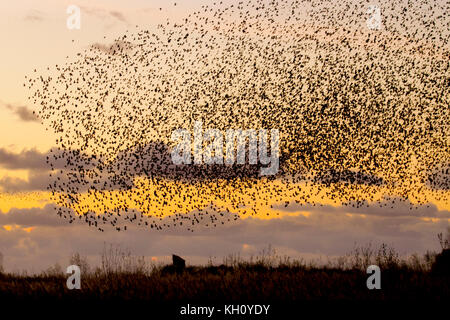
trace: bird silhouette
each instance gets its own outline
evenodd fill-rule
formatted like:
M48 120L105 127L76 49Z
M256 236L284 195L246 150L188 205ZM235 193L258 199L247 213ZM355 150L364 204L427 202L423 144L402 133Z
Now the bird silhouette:
M118 231L127 231L126 223L156 230L182 227L193 233L195 226L213 227L235 221L243 215L269 215L272 205L280 202L285 209L292 203L318 205L325 199L343 205L359 208L377 200L381 206L398 201L419 205L435 200L448 202L450 157L449 146L449 23L444 2L418 3L416 10L407 10L403 1L379 1L383 16L381 30L367 29L367 1L276 1L248 0L229 5L218 2L208 5L174 22L168 20L153 30L128 31L109 45L93 45L63 65L56 65L51 75L45 76L36 71L24 83L30 90L30 101L38 107L38 115L44 124L57 135L56 146L47 158L51 173L52 200L58 205L57 214L73 223L77 217L102 232L109 226ZM195 121L202 121L204 128L214 128L224 133L229 129L278 129L280 133L280 168L276 175L264 177L259 176L261 164L210 164L174 165L170 157L175 143L171 139L172 131L181 128L193 130Z

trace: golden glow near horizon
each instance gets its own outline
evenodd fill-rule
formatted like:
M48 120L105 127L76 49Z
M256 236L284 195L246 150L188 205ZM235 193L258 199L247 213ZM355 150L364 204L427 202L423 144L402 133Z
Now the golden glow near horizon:
M318 202L315 206L319 208L326 205L338 208L341 202L329 197L331 188L322 186L307 186L303 183L290 185L288 189L285 184L278 181L265 185L261 183L249 188L223 186L222 197L212 191L210 198L204 196L193 201L189 201L189 196L200 190L195 190L196 186L188 184L165 182L163 187L140 181L135 183L140 187L127 191L120 191L116 190L81 194L78 206L71 206L79 215L89 211L101 216L106 208L110 213L121 206L142 211L148 217L158 219L169 217L178 214L192 214L196 212L215 211L219 213L234 213L243 219L250 217L265 220L300 215L307 218L311 215L311 211L307 206L303 209L297 206L294 210L282 210L289 202L289 206L295 205L301 194L309 195L308 200ZM5 213L14 208L42 208L51 203L49 193L36 193L0 194L0 210ZM387 190L377 187L360 187L351 189L356 199L367 200L368 205L381 201L385 198ZM436 193L431 191L427 195L433 204L441 211L450 211L450 206L448 202L437 200ZM8 231L21 229L28 233L34 231L33 227L23 228L13 225L4 225L3 228ZM437 223L443 219L450 223L450 218L440 217L422 217L421 220L432 223ZM356 209L346 215L350 217L357 216L361 218L366 218L363 207L360 212ZM266 199L255 197L255 192L272 195ZM164 194L172 192L167 198L173 200L166 203ZM203 187L200 192L208 194L207 188ZM235 201L230 201L239 199L243 202L236 206ZM145 206L142 206L142 199L147 199ZM418 202L411 201L412 205ZM158 197L154 197L155 191ZM374 188L378 189L375 193ZM370 188L371 192L367 193Z
M14 208L20 209L37 208L44 208L47 204L51 203L50 198L51 194L47 192L24 192L8 193L2 192L0 195L0 210L2 213L6 213Z
M276 209L276 206L292 205L298 203L316 203L318 208L321 204L336 207L342 206L341 200L332 195L333 186L314 185L303 183L287 184L277 180L269 183L265 181L258 181L250 187L237 186L228 184L224 181L216 181L209 184L203 184L200 189L198 185L176 182L166 181L162 184L154 184L144 179L137 179L135 188L125 191L118 191L86 192L81 194L76 205L65 202L67 206L75 210L79 214L90 212L100 215L105 211L112 212L123 207L137 210L150 217L162 218L178 214L188 214L196 211L213 210L220 212L229 212L238 214L241 218L252 217L262 219L278 218L289 215L296 215L300 214L308 217L310 213L307 208L303 210L299 209L292 212ZM368 205L383 201L388 196L392 198L401 197L401 190L392 190L382 187L360 185L347 187L349 193L351 193L355 200L366 201ZM442 192L429 190L426 195L439 210L450 210L449 202L438 198ZM423 204L420 198L409 198L412 205ZM202 193L202 197L195 197L197 193ZM217 189L222 190L217 193Z
M115 37L138 24L142 27L153 26L163 21L166 17L179 18L191 7L196 7L201 1L194 2L182 1L178 8L168 8L162 0L147 6L143 1L128 1L125 5L119 1L98 1L94 6L90 0L79 1L79 5L85 8L81 31L69 31L65 26L67 16L65 9L72 2L51 0L37 2L28 0L17 2L0 2L0 12L9 18L0 20L0 37L9 44L0 51L0 68L2 72L0 83L0 147L17 153L25 149L35 148L43 153L54 145L55 136L37 122L25 122L4 105L27 105L27 92L23 85L25 75L29 74L36 68L40 71L56 64L62 64L67 61L66 57L82 51L92 44L100 42L110 44ZM210 185L204 184L199 190L197 185L165 180L163 184L155 184L142 178L136 178L134 189L127 191L114 190L110 191L84 192L80 194L80 202L74 208L77 213L91 211L101 215L106 207L109 212L122 207L135 208L158 218L170 216L178 213L187 214L196 210L207 210L212 203L220 211L228 211L239 214L241 218L253 216L262 219L270 219L290 215L302 215L307 217L311 214L306 209L293 212L274 209L273 205L293 204L306 194L311 201L324 205L337 206L341 205L341 199L333 199L331 188L322 185L286 184L276 180L270 183L257 182L250 187L234 186L217 181ZM5 213L12 209L41 208L52 202L50 192L36 192L0 193L0 212ZM386 195L393 197L401 195L401 190L397 190L362 185L345 187L356 199L365 200L370 203L383 200ZM414 190L422 189L417 195L425 194L428 200L440 210L450 210L450 204L443 195L446 191L434 191L418 185ZM13 178L26 180L30 178L27 170L0 169L0 179ZM420 204L423 200L412 191L408 196L412 204ZM125 12L123 21L107 13L116 11ZM14 230L17 226L4 224L3 228L8 231ZM204 195L193 201L188 200L199 192ZM422 218L426 221L438 222L438 218ZM164 6L164 18L159 13L159 6ZM153 196L171 193L167 203L164 196ZM240 200L242 206L236 206L236 199ZM22 229L27 232L31 232L33 227ZM215 188L222 188L220 193L215 192ZM337 32L335 41L341 41ZM401 46L405 44L403 40L396 45ZM145 198L145 207L141 204Z

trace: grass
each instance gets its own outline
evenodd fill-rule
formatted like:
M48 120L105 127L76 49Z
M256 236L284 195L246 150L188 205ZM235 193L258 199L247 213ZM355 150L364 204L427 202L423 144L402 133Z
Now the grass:
M66 286L67 277L60 266L55 266L36 276L0 273L0 301L7 299L97 300L103 301L124 300L145 300L155 302L172 302L187 301L203 303L208 302L277 302L331 300L343 301L357 300L361 301L418 299L447 300L450 295L450 276L448 272L433 272L437 254L428 253L422 257L415 255L402 260L395 251L386 245L376 248L368 245L364 247L357 247L348 255L335 259L330 259L325 266L278 256L270 247L259 255L246 260L237 255L226 256L221 265L215 265L211 262L204 266L190 266L180 272L173 270L171 266L161 266L146 263L144 257L134 257L130 252L114 246L104 247L101 266L91 270L86 260L78 254L73 255L70 262L79 265L82 271L81 290L68 290ZM368 276L365 270L369 264L377 264L381 269L381 290L368 290L365 283Z

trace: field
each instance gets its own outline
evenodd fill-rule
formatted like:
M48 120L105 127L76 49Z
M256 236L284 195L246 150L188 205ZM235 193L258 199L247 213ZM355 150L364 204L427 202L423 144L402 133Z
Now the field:
M331 260L325 265L319 265L277 256L270 248L259 256L245 260L236 255L225 257L222 265L188 266L182 269L177 269L171 265L148 265L143 257L136 257L118 247L111 246L105 249L102 255L102 265L92 270L84 258L75 253L70 262L79 265L82 272L80 290L69 290L65 284L69 275L65 275L60 267L53 267L38 275L14 274L0 274L0 300L51 300L110 301L119 300L176 303L183 301L200 303L243 302L267 303L305 301L373 301L422 300L445 301L450 297L450 277L448 265L449 250L443 250L440 254L428 253L421 257L414 255L404 259L399 258L395 251L383 244L378 250L368 246L356 248L349 254L340 258ZM370 275L366 273L367 265L377 264L381 270L381 289L368 290L366 283L367 279Z

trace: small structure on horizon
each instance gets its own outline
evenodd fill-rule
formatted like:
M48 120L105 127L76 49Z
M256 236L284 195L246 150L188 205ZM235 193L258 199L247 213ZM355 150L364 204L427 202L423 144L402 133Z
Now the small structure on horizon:
M172 257L173 266L176 271L180 271L184 269L186 265L185 260L179 256L173 254Z

